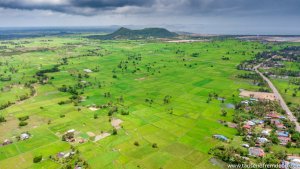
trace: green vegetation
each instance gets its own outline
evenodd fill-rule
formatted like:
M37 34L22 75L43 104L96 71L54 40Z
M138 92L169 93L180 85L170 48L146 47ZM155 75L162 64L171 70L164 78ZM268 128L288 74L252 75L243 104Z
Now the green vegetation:
M2 89L0 103L1 107L0 114L0 142L10 138L13 142L0 148L0 166L23 168L65 168L79 166L86 168L191 168L219 168L208 161L213 155L208 152L217 145L234 145L234 141L240 138L237 130L229 127L219 122L230 122L235 119L245 118L246 114L242 114L239 118L235 117L235 109L227 105L235 105L242 100L239 96L239 89L258 91L262 88L266 88L264 84L257 84L261 81L256 75L249 75L250 79L238 77L242 75L248 75L248 71L235 69L241 62L252 58L258 53L266 50L269 46L262 43L241 41L232 39L187 43L172 43L153 40L99 40L98 36L92 38L84 38L88 35L70 35L62 37L47 37L6 41L1 42L7 47L0 50L0 73L3 78L0 84ZM125 38L134 32L134 39L162 36L163 30L150 29L139 32L122 29L125 33L119 36L109 35L108 39ZM225 143L211 137L215 134L221 134L229 138L230 142ZM21 140L14 139L29 130L31 137ZM166 37L174 37L173 33L166 32ZM235 148L231 150L240 153L245 152ZM9 97L5 97L5 92L11 93ZM27 96L20 100L21 95Z

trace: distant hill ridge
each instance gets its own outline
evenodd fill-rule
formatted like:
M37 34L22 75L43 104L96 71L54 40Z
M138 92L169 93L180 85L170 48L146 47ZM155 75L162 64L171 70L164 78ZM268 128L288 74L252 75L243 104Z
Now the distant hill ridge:
M171 32L166 29L162 28L146 28L139 30L132 30L127 28L121 27L121 28L114 32L110 34L104 35L99 35L89 36L90 38L106 40L123 39L140 39L159 38L172 38L178 36L178 34Z

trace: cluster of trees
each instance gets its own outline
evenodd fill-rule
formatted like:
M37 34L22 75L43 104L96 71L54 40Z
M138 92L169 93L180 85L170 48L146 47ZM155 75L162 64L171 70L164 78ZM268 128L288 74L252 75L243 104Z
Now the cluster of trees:
M59 72L59 65L54 65L53 67L48 69L40 70L37 72L36 71L36 76L33 77L36 77L40 84L46 84L49 78L46 74L46 73L50 73Z
M256 73L243 73L245 74L240 74L236 76L239 78L247 79L258 80L262 78Z
M224 60L230 60L230 58L228 57L222 56L221 59Z
M225 162L229 163L230 164L246 164L250 162L244 159L246 158L243 158L248 156L248 152L244 150L239 148L235 148L231 146L229 147L223 146L223 145L221 146L217 146L211 149L210 148L209 154L213 155L218 158Z
M89 169L90 167L87 161L82 158L80 154L80 151L73 146L71 146L71 152L69 156L67 157L60 158L55 155L50 155L49 158L51 160L59 163L62 164L62 169L69 169L78 168L85 169Z
M154 100L150 98L146 98L145 101L145 102L149 104L150 108L154 102Z
M237 75L238 78L247 79L251 79L255 85L260 86L259 91L262 92L267 92L271 91L267 88L267 83L256 73L243 73L245 74L241 74Z
M5 77L2 75L0 75L0 81L4 82L9 81L13 80L12 79L11 75L9 75Z
M166 95L163 100L164 102L164 104L166 104L170 103L172 96L168 95Z
M289 70L281 68L282 69L275 69L268 73L268 75L273 74L271 75L283 76L298 77L300 77L300 71L293 70Z
M62 135L62 141L66 141L70 140L74 138L74 133L72 132L68 132Z
M223 97L219 97L219 95L217 93L213 92L214 93L210 93L208 94L208 98L206 102L206 103L210 103L213 99L217 99L221 101L221 103L224 103L226 99Z
M300 86L300 79L298 78L292 78L289 80L289 84L299 85ZM300 87L299 88L300 91Z
M31 97L29 96L33 96L36 92L35 88L34 87L31 83L25 83L24 87L27 88L31 89L30 90L30 94L28 94L30 95L26 94L19 96L19 97L17 101L22 101L27 99ZM0 106L0 110L2 110L16 103L14 102L8 101L8 102L1 105Z
M300 52L300 47L298 46L286 46L286 47L282 49L279 52L278 50L278 55L282 56L289 60L289 61L293 61L298 62L300 61L300 56L299 58Z
M137 53L129 53L131 54L127 54L127 60L123 61L125 60L120 61L118 65L117 64L117 69L120 69L121 71L122 72L131 71L131 73L135 73L141 70L138 66L142 60L142 58L141 54ZM117 73L117 70L115 69L111 72L116 73ZM117 78L117 75L115 74L114 73L113 78ZM134 68L131 68L131 64L132 66Z
M28 125L27 119L28 121L29 117L30 116L23 116L18 118L19 120L19 125L20 127Z
M2 110L14 104L14 102L12 102L8 101L8 102L1 105L0 106L0 110Z
M248 60L246 60L240 63L237 67L238 70L245 70L249 71L253 70L254 66L269 58L270 58L276 53L272 51L265 51L263 52L259 52L255 55L254 59Z

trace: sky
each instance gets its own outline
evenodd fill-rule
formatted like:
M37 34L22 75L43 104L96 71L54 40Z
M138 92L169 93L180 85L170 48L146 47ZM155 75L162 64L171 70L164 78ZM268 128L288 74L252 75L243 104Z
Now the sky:
M0 27L44 27L49 26L53 27L60 26L107 26L114 25L140 27L164 27L174 31L181 31L208 34L276 34L288 35L295 34L300 35L300 0L0 0Z

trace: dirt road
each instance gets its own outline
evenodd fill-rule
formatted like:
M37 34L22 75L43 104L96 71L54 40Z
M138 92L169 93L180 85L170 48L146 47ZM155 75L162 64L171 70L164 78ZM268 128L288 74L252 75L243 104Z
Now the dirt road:
M284 100L281 95L271 81L258 70L258 68L264 63L260 63L260 64L254 67L254 71L260 75L268 84L272 91L273 91L274 95L279 102L283 110L285 110L286 113L288 117L291 121L295 123L296 127L296 131L300 132L300 126L297 120L297 119L290 110ZM271 59L272 58L265 60L267 61Z

